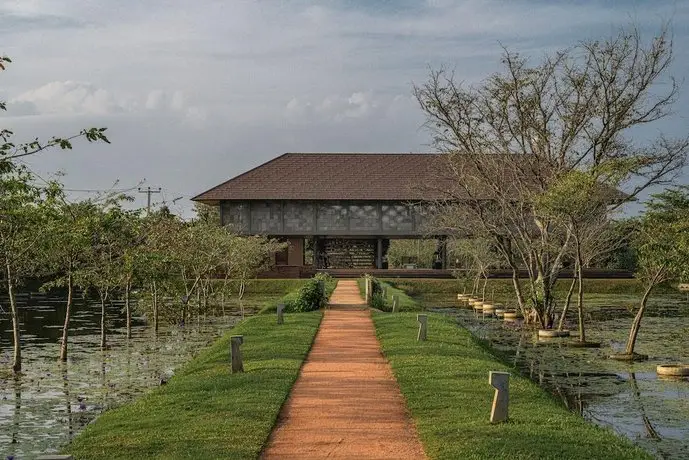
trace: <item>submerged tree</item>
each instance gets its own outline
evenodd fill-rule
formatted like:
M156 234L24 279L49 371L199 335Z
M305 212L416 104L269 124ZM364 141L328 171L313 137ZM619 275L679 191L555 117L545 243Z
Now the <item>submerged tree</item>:
M571 226L561 226L552 216L540 212L536 204L541 195L548 192L559 179L575 170L593 176L602 188L619 188L624 192L610 198L610 212L633 199L650 186L670 182L684 165L689 147L689 138L670 139L662 135L646 144L631 139L629 133L635 127L652 123L669 116L679 88L671 77L662 82L672 60L672 42L666 26L650 42L645 43L636 28L621 30L617 35L605 40L588 40L546 57L538 65L530 65L526 58L507 50L503 57L504 71L493 75L477 86L466 86L456 81L454 75L443 69L432 71L428 82L415 88L415 94L424 112L437 149L448 154L446 180L442 187L448 199L438 207L454 219L444 225L475 236L491 238L512 270L514 288L520 310L529 309L542 328L552 324L555 310L554 287L574 239ZM517 275L520 267L528 272L526 290Z
M67 137L54 137L47 141L35 140L23 143L14 143L14 133L7 129L0 129L0 226L3 232L0 250L10 299L13 327L14 354L12 367L15 372L21 372L21 353L20 328L15 296L16 286L22 282L25 277L31 275L25 262L34 262L40 258L34 254L30 261L26 259L31 251L35 251L40 245L43 239L47 238L38 222L46 217L42 208L47 194L56 192L54 185L40 186L36 184L36 179L25 166L19 163L21 159L52 148L71 149L74 139L83 138L90 142L102 141L108 143L104 128L92 128L82 130L77 134ZM10 59L6 57L0 57L0 71L4 71ZM6 103L0 100L0 110L6 110Z
M22 364L19 314L16 298L17 286L35 273L36 252L42 238L44 238L42 221L44 217L42 210L45 190L32 184L34 177L24 167L14 166L11 171L0 173L0 260L4 274L11 312L13 336L13 353L12 370L16 373L21 372Z
M669 280L685 281L689 279L689 187L683 186L653 196L646 206L646 212L640 219L639 231L634 243L637 249L639 266L637 276L644 286L644 291L631 327L624 353L612 356L619 359L633 360L640 357L634 351L642 320L650 297L655 287Z
M90 201L71 203L67 202L63 194L59 193L47 211L47 225L51 236L43 242L44 252L42 260L52 279L43 285L43 289L50 289L56 287L63 287L67 289L67 295L65 312L59 356L59 361L66 361L68 356L68 350L69 328L74 297L75 279L81 271L85 269L87 262L87 255L91 249L92 239L90 228L97 212L96 205Z

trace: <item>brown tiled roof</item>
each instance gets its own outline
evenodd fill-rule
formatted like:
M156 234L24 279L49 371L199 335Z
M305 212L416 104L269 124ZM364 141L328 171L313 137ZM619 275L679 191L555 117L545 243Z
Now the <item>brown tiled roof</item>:
M442 184L446 182L442 175L444 158L443 154L381 154L343 153L287 153L227 181L193 198L196 202L215 203L220 200L396 200L407 201L443 199Z

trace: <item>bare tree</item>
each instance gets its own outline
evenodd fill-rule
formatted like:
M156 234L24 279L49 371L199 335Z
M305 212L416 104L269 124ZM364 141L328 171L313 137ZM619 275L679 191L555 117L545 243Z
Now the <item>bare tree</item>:
M474 87L456 81L454 74L443 69L431 71L428 82L414 88L416 97L427 117L426 125L433 135L433 143L439 151L447 153L447 200L438 207L456 218L455 225L468 234L492 238L513 273L513 283L520 310L529 313L543 328L552 325L555 305L553 290L567 253L575 243L571 226L558 225L556 217L540 214L535 204L560 178L575 170L591 175L601 187L618 186L624 193L610 194L607 210L612 212L650 186L670 182L685 163L689 138L670 139L662 135L648 143L641 144L629 138L629 131L635 127L655 122L670 115L673 103L677 100L678 86L673 78L663 79L672 61L672 42L668 27L664 26L648 44L635 27L623 29L609 39L583 41L570 48L545 57L539 64L530 65L526 58L505 49L503 56L504 69ZM529 273L526 287L518 277L520 268Z

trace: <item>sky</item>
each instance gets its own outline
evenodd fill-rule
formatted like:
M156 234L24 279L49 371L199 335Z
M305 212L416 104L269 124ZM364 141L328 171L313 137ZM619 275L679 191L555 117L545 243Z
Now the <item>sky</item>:
M0 52L14 61L0 76L0 100L8 101L7 112L1 115L0 127L14 131L16 142L70 135L90 126L107 127L111 145L76 142L73 151L48 151L29 159L29 166L43 178L64 172L63 182L68 190L132 189L137 205L145 206L147 196L135 192L137 186L161 187L162 193L152 196L154 204L166 203L176 212L189 217L193 196L285 152L433 152L421 110L412 95L412 85L424 83L430 70L443 66L454 69L458 79L472 85L500 69L501 45L537 60L545 54L590 38L603 38L634 21L649 38L667 19L673 22L675 58L670 73L684 83L674 116L640 135L686 135L689 131L689 1L659 1L333 0L193 0L17 0L0 2ZM74 199L91 196L91 192L73 191Z

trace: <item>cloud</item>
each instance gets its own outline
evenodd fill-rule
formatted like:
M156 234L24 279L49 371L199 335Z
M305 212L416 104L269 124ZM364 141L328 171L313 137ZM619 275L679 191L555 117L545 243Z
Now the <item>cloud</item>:
M357 91L347 95L329 95L317 102L313 102L309 100L302 101L298 98L294 97L286 104L284 113L288 121L299 123L300 122L312 122L316 120L333 122L337 123L349 119L369 118L379 111L381 104L389 102L381 100L370 91Z
M119 99L108 91L86 82L70 81L54 81L32 90L27 91L9 101L11 106L24 107L34 106L32 112L36 114L89 114L100 115L124 112L132 108L125 99Z
M89 82L67 81L55 81L25 92L9 100L4 116L38 116L45 115L67 117L78 115L92 115L96 116L138 114L153 116L175 116L186 120L197 127L205 122L208 113L203 108L190 104L189 99L183 91L177 90L170 92L159 90L153 90L143 97L132 95L117 95L105 89L97 87Z
M106 150L120 153L97 158L104 165L95 170L90 157L71 152L58 165L76 179L72 186L80 188L77 179L110 184L129 170L141 171L158 186L183 184L187 193L197 192L286 151L428 151L429 136L422 128L423 114L411 95L412 82L423 83L430 69L445 65L456 70L457 79L475 83L500 68L501 43L536 60L546 51L570 45L583 38L609 36L615 28L636 19L644 32L656 30L662 19L674 17L675 62L672 71L680 79L689 75L689 3L672 0L627 3L623 2L517 0L510 2L495 0L394 0L373 2L366 0L240 0L232 2L198 0L192 8L187 0L158 2L93 0L0 0L0 16L17 19L18 26L0 25L2 48L15 61L0 75L3 93L9 102L3 125L23 133L24 138L73 132L88 125L108 126L114 144ZM686 132L687 95L676 106L681 122L670 127L669 134ZM46 160L36 165L50 172L57 164Z

